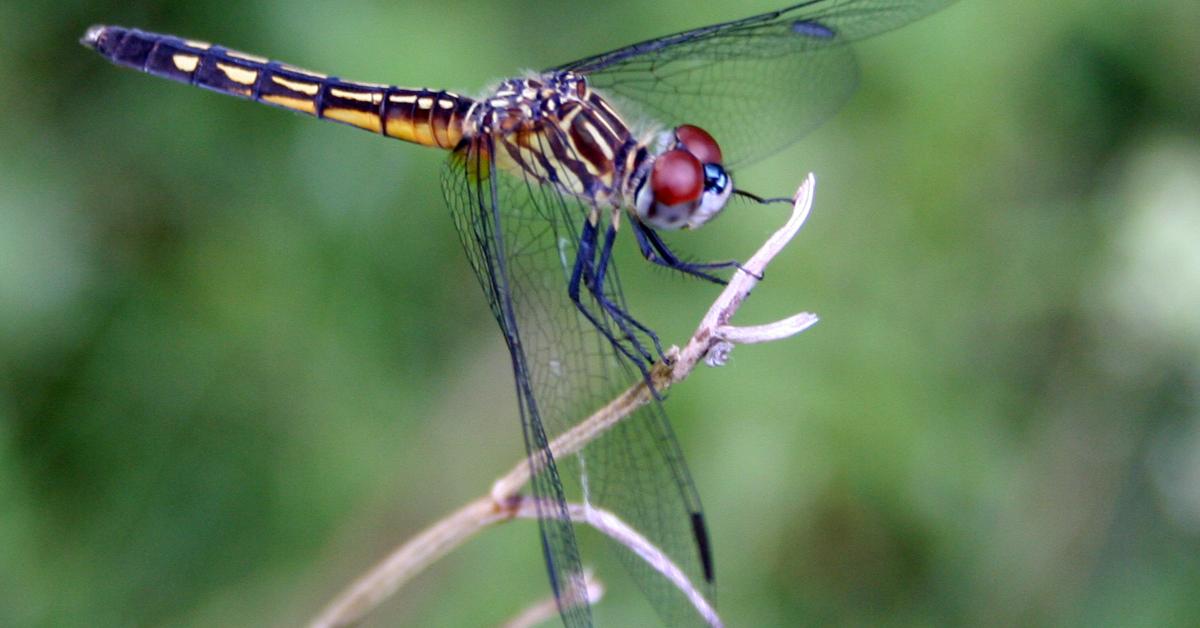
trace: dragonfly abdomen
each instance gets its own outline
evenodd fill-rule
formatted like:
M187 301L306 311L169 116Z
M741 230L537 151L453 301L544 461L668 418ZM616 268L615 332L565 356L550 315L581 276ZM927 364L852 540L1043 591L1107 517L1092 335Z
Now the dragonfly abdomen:
M348 81L202 42L115 26L96 26L89 29L82 42L114 63L172 80L310 115L426 146L453 149L462 138L464 121L476 101L450 92L408 88Z

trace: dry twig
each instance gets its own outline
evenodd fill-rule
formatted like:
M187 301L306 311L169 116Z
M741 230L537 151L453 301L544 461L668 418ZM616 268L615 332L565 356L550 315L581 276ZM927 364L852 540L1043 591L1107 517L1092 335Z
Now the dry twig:
M423 569L492 524L517 517L537 517L532 500L521 498L519 492L531 477L528 458L495 482L489 494L473 501L404 543L338 595L311 623L314 628L354 625ZM684 349L671 348L671 364L656 364L651 373L652 384L660 393L687 376L702 359L710 365L723 365L733 345L773 341L794 335L817 323L817 316L804 312L770 324L747 327L732 326L728 322L758 282L768 264L791 241L808 216L813 201L814 176L809 174L795 195L791 218L743 266L748 272L737 272L706 314ZM684 592L711 626L721 622L709 603L664 554L611 513L585 505L570 504L569 516L594 528L625 545ZM646 382L641 380L597 412L554 439L550 445L553 457L559 459L577 452L654 397Z
M558 600L551 596L524 610L520 615L503 624L504 628L529 628L550 620L558 616ZM586 589L585 596L589 604L596 604L602 597L605 592L603 584L594 578L590 570L584 570L584 581ZM573 594L568 597L574 598L578 597Z

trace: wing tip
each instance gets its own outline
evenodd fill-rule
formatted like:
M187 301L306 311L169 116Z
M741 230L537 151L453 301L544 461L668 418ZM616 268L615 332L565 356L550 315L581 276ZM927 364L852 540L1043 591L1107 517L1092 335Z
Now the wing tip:
M710 541L704 517L702 512L691 512L691 521L695 538L697 543L697 547L700 557L705 580L710 585L714 583L715 575Z

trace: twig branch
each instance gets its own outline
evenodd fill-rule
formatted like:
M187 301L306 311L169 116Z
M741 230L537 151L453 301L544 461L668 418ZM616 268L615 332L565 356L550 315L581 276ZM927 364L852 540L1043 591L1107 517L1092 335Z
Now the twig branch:
M414 576L486 527L511 516L487 495L468 504L407 541L347 588L309 624L314 627L346 626L356 624Z
M713 628L723 628L723 623L716 611L680 568L661 550L616 515L610 511L586 504L568 503L567 512L571 521L586 524L632 551L652 568L682 591L703 619ZM536 500L527 498L516 498L514 512L517 518L535 519L540 515ZM554 512L556 508L542 507L543 512Z
M489 495L479 498L407 541L337 596L310 624L315 628L354 625L423 569L489 525L521 515L522 502L530 502L518 498L519 492L532 476L526 459L494 483ZM767 265L791 241L808 216L813 201L814 176L810 173L795 194L792 217L743 265L746 272L737 272L706 314L684 349L670 349L671 364L656 364L651 373L652 385L660 393L686 377L702 359L711 365L722 365L733 345L778 340L799 333L818 321L815 315L803 313L766 325L739 328L728 323L763 275ZM645 381L640 381L594 414L555 438L549 446L556 460L577 452L654 397ZM581 512L581 520L623 543L648 562L663 553L618 519L617 523ZM712 606L697 593L693 597L681 583L673 579L707 620ZM642 543L618 530L621 526L641 539ZM583 510L598 512L594 507Z
M503 624L504 628L530 628L550 620L559 614L557 601L553 596L549 597L528 608L519 615ZM586 598L589 604L596 604L603 597L605 590L603 583L593 577L591 571L585 569L583 574L586 591ZM568 597L574 598L578 597L573 594Z
M767 265L792 239L806 220L811 209L815 180L811 172L797 191L792 215L787 223L773 235L744 266L745 272L736 273L712 305L687 344L681 351L674 347L669 351L672 362L668 364L657 363L650 374L655 388L659 393L685 378L710 351L721 343L748 344L782 339L801 332L817 322L817 317L810 313L801 313L773 323L751 327L734 327L727 323L762 277ZM556 460L576 452L654 397L643 379L588 418L557 437L549 445ZM492 485L492 496L498 503L515 496L531 477L528 458Z

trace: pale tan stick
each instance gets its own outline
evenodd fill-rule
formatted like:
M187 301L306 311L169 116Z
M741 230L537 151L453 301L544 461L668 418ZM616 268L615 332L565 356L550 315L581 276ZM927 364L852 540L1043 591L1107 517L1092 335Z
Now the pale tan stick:
M744 266L747 272L737 272L712 305L689 342L681 351L673 347L671 351L672 364L657 363L651 373L655 388L661 392L686 377L713 348L722 348L722 343L748 344L776 340L800 333L817 322L817 317L810 313L801 313L773 323L751 327L737 327L728 325L729 320L758 282L768 264L792 239L806 220L811 208L814 177L810 173L797 192L792 216L786 224L772 236ZM553 440L549 446L555 459L574 453L654 397L644 379L628 389L608 405ZM530 478L529 462L527 458L494 484L492 490L493 500L502 501L517 494Z
M408 581L431 564L463 543L485 527L511 516L507 510L500 508L487 495L468 504L407 541L347 588L311 622L311 626L342 626L357 623Z
M503 624L504 628L528 628L557 618L559 614L557 601L554 597L550 596L525 610L516 617ZM603 583L595 578L590 570L585 569L583 575L586 588L586 598L589 604L595 605L603 596L605 591Z
M584 523L634 552L648 565L677 587L688 599L701 617L713 628L723 628L723 623L716 611L680 568L661 550L612 512L586 504L568 503L567 508L568 516L572 522ZM537 500L530 498L520 498L515 502L514 515L519 518L536 519L539 515ZM543 511L550 512L557 510L552 506L544 506ZM590 576L585 569L584 580Z
M518 493L530 478L529 462L523 461L494 484L489 495L474 501L407 541L341 593L310 624L320 628L355 624L419 572L487 526L520 514ZM651 373L654 388L661 392L687 376L702 359L714 365L722 364L733 344L764 342L788 337L806 329L817 321L816 315L803 313L766 325L739 327L728 325L729 321L759 280L768 264L793 238L807 217L813 200L814 177L810 173L795 194L792 217L743 265L747 272L737 272L708 311L687 345L681 350L671 348L671 365L656 364ZM645 382L641 380L603 408L552 441L551 452L556 459L575 453L653 397Z

